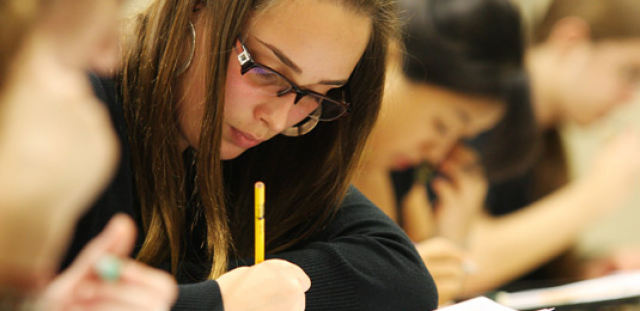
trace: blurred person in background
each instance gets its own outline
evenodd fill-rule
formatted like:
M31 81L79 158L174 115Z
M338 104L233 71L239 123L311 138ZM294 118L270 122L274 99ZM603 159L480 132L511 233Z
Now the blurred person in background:
M32 0L7 0L0 3L0 91L0 310L25 309L68 310L72 308L110 310L129 310L168 309L177 295L175 284L169 276L127 259L121 259L120 281L116 283L102 283L93 267L106 256L127 257L132 248L136 233L132 220L122 216L116 217L105 231L88 246L68 271L57 277L55 275L76 221L112 177L118 154L117 141L106 109L93 95L86 71L93 70L104 73L113 66L117 51L116 40L117 18L121 1Z
M527 66L531 71L535 121L539 132L532 138L522 140L532 148L523 153L506 142L525 137L515 127L508 131L495 130L483 135L480 152L486 175L494 182L483 210L486 185L481 174L469 174L475 170L459 169L475 165L452 165L457 162L475 163L474 156L464 156L442 137L430 143L414 144L420 148L401 147L402 143L417 133L452 133L439 122L433 122L433 128L419 131L430 123L412 125L411 119L420 117L417 109L402 117L395 117L410 100L396 101L394 110L384 112L371 142L371 152L356 185L401 224L414 241L423 241L424 237L441 236L465 246L468 255L477 266L475 273L461 277L460 269L449 269L448 280L464 280L465 284L454 287L465 296L478 294L502 286L551 260L571 247L576 237L592 223L615 208L632 189L640 167L640 154L637 137L630 131L613 139L595 161L589 176L566 186L566 164L556 128L569 120L585 124L593 122L616 105L629 99L638 78L638 21L636 17L640 3L633 1L580 1L558 0L552 5L544 24L540 26L539 40L527 55ZM624 259L616 256L578 266L574 260L558 269L572 279L597 275L623 265L632 268L635 256L626 254ZM426 78L431 80L465 71L442 60L442 56L454 53L436 53L438 45L430 42L431 59L436 67L430 68L427 63L418 67L426 72ZM423 160L418 150L433 152L441 147L440 156L431 158L433 172L421 173L421 169L396 173L391 180L376 162L387 158L387 168L396 169L414 165ZM420 184L407 191L407 182L429 174L436 177L431 181L433 208L429 204L427 193ZM448 25L424 26L418 29L449 31L464 29L460 21L473 21L459 18ZM501 170L509 161L499 160L506 153L523 162L513 170ZM438 283L438 269L426 259L427 265ZM420 59L413 55L410 44L405 43L410 60ZM451 7L471 8L474 0L455 6ZM436 19L441 11L433 8L429 17ZM518 118L506 116L503 120L517 123ZM438 261L459 264L463 261L449 259ZM458 45L452 46L463 51L474 51ZM422 253L427 254L427 248L417 244ZM427 224L411 225L426 218ZM473 75L461 74L470 82ZM426 99L420 103L426 107L430 100ZM528 171L523 172L529 163L534 163ZM474 53L474 59L486 54ZM506 37L495 32L492 37ZM387 98L394 98L390 89ZM511 180L516 172L521 176ZM411 9L412 15L421 10ZM479 38L475 35L460 38ZM485 67L496 62L485 62Z
M580 259L570 250L576 239L588 226L616 209L636 187L640 169L640 139L633 129L623 132L605 145L596 156L589 172L581 179L570 182L564 147L558 129L569 121L583 125L592 124L621 104L629 101L640 82L640 2L633 0L556 0L551 3L545 18L537 25L532 45L528 50L526 60L532 83L532 93L536 120L539 130L540 152L533 166L526 172L517 177L498 180L491 184L486 203L488 213L473 230L469 244L474 259L480 267L478 273L468 280L467 289L471 294L493 289L518 279L509 288L515 288L550 285L550 281L563 282L601 275L619 269L640 267L637 255L626 253L622 259L617 254L595 261Z
M529 99L528 84L524 70L524 41L521 35L519 13L508 0L400 0L400 11L404 18L403 41L394 48L389 64L382 110L368 146L367 154L354 181L355 185L404 229L415 243L425 263L435 279L441 305L460 296L470 256L466 251L467 228L480 211L487 186L477 154L462 144L461 140L471 138L495 126L497 133L509 133L513 139L495 141L511 151L491 158L503 170L515 170L531 151L535 128ZM433 207L427 198L423 162L432 167L438 167L440 176L434 180L433 187L440 200Z

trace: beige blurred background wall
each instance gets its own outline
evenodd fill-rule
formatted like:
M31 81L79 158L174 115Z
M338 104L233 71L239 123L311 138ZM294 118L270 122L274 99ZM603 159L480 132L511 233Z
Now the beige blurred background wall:
M563 137L568 148L568 153L571 164L572 177L581 177L589 170L591 161L601 145L616 133L629 128L640 133L640 93L629 103L619 108L604 120L587 128L583 128L576 126L567 126L563 131ZM593 226L583 234L579 242L580 251L588 254L599 253L608 249L629 246L640 246L640 183L637 183L633 194L624 205L619 207L611 206L616 211Z

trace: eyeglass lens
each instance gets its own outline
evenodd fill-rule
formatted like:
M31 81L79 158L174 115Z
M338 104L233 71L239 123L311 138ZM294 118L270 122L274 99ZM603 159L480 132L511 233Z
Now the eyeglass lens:
M245 73L245 76L251 85L266 95L277 96L283 96L291 92L295 93L294 89L290 83L279 74L267 68L259 66L254 66ZM343 115L346 111L346 107L331 98L325 97L315 93L310 92L300 98L293 108L298 110L305 115L310 115L321 106L321 112L318 118L322 121L332 121Z

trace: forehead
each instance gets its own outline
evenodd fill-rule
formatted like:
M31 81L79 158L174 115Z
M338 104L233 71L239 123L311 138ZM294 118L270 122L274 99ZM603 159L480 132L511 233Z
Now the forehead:
M302 1L290 0L283 0L265 10L256 13L250 18L244 35L250 35L277 48L300 67L305 74L316 76L316 78L347 78L357 63L365 49L370 37L371 27L371 21L369 17L346 8L334 1L306 0Z
M495 125L504 115L506 108L506 103L502 99L464 94L456 92L446 89L440 88L441 95L437 101L425 98L425 100L430 100L432 104L438 107L437 110L448 115L448 120L462 121L470 130L477 133L488 129Z

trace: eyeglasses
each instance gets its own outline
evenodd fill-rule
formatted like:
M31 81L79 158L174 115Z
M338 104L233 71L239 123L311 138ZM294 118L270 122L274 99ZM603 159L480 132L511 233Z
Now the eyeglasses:
M255 89L267 95L281 97L291 93L297 94L294 101L294 108L297 109L307 117L321 121L333 121L347 114L350 110L350 104L346 102L348 95L347 88L344 86L331 90L325 95L309 90L304 90L281 74L267 66L261 64L254 61L240 37L238 37L238 41L243 51L238 51L238 60L241 66L241 73Z

